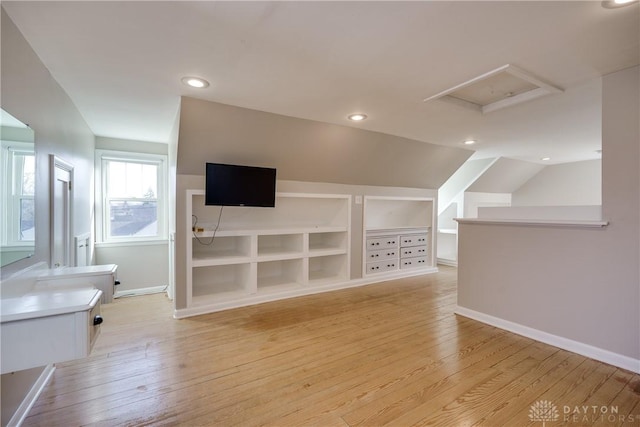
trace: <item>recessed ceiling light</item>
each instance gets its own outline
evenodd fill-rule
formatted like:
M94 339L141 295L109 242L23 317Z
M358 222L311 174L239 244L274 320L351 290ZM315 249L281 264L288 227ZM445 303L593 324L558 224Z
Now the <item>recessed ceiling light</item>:
M362 121L366 119L367 117L367 115L360 113L355 113L348 116L348 119L352 121Z
M188 76L181 79L182 83L188 86L195 88L205 88L209 86L209 82L201 78L195 77L190 77Z
M616 8L618 8L630 5L634 3L638 3L639 0L605 0L600 4L605 8L611 9Z
M549 157L542 157L541 160L544 161L548 161L552 159Z
M478 141L474 140L468 139L470 140L466 140L462 143L465 145L472 145L476 143Z

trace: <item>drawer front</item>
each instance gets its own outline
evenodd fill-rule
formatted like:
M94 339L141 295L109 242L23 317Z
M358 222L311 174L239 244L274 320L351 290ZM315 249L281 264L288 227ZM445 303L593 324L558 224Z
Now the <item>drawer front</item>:
M384 272L396 270L398 269L398 261L395 259L391 260L367 263L367 274Z
M100 332L100 327L101 319L99 324L96 320L97 318L101 318L101 301L99 300L93 308L89 312L88 320L89 344L89 353L94 345Z
M427 244L427 239L428 235L426 233L417 234L405 235L400 236L400 247L422 246Z
M371 250L367 252L366 256L367 262L372 262L398 258L398 250L394 248L388 248L390 249L376 250Z
M421 256L426 257L427 253L427 246L412 246L414 247L410 247L402 248L400 252L401 254L401 258L416 257Z
M400 268L403 269L408 269L412 268L423 267L427 265L427 257L425 256L421 256L423 257L418 257L402 259L400 263Z
M384 237L368 238L367 241L367 250L374 250L392 248L398 248L398 236L388 236Z

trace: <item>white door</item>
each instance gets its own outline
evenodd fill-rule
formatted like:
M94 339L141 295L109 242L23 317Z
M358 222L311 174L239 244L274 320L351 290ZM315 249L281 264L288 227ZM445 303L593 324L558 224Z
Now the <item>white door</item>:
M71 225L72 221L72 189L73 167L69 164L51 154L51 190L50 194L51 202L50 219L51 233L51 268L56 268L71 265L72 256L71 255L72 229Z

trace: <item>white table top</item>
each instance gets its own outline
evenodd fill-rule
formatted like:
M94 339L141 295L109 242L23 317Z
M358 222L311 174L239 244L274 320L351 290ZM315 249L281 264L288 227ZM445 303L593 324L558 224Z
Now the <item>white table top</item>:
M87 276L115 273L117 269L117 265L113 264L107 264L103 265L95 265L79 267L65 267L48 270L39 276L36 280L46 280L70 277Z
M99 300L103 292L96 289L75 289L73 290L67 290L32 292L24 295L20 297L1 299L0 323L57 315L85 311L92 309Z

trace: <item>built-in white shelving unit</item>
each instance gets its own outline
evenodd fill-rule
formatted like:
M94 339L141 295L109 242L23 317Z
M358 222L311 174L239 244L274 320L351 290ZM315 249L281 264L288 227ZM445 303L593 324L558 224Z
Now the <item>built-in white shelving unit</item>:
M338 288L350 281L350 245L351 195L277 193L275 208L224 207L218 224L221 207L204 205L204 190L187 190L186 204L187 250L187 309L175 313L179 317Z
M435 204L433 198L387 197L374 196L365 196L364 201L363 260L362 265L363 277L381 276L398 277L428 273L437 271L435 256L435 243L433 234L435 217Z

